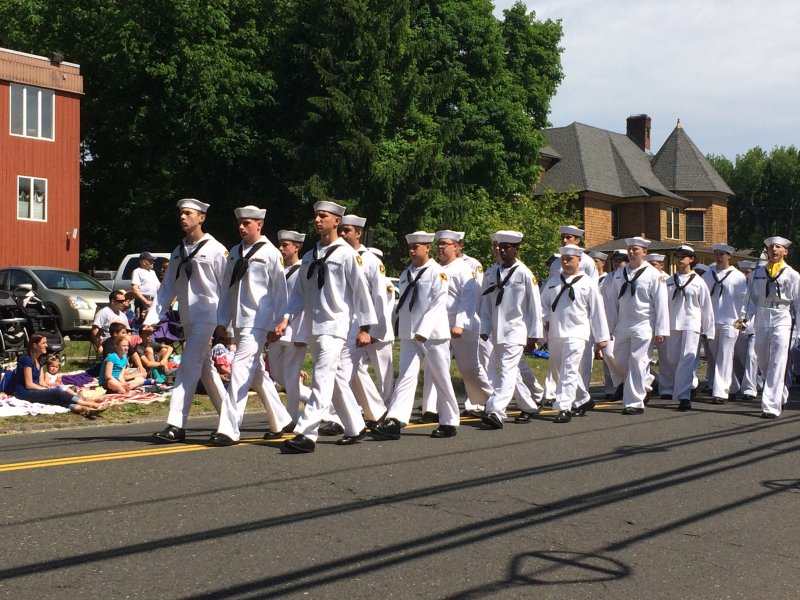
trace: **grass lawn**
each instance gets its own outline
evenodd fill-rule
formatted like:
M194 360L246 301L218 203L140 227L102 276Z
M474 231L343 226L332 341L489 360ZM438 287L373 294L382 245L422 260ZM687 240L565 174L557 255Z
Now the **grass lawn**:
M8 417L0 418L0 434L51 428L68 427L78 425L113 423L131 423L150 420L160 422L166 420L169 405L168 401L142 405L133 403L113 406L94 419L88 420L84 417L71 413L17 417ZM65 350L66 360L62 369L64 373L83 370L97 361L96 355L90 351L90 341L67 341ZM195 395L192 408L192 415L214 414L215 410L207 395ZM527 356L527 360L540 382L544 381L548 364L547 360ZM460 373L454 363L451 369L452 381L457 397L463 400L465 395L463 383ZM594 361L592 385L602 384L602 364L598 361ZM248 403L248 410L263 411L260 402L252 395ZM312 361L307 357L303 368L310 374L312 373ZM395 350L395 372L398 364L397 344ZM421 384L417 396L421 395Z

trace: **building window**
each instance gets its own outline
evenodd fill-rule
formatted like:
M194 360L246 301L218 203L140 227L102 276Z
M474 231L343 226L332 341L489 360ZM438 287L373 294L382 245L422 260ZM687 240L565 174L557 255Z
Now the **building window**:
M54 140L54 91L11 83L10 88L10 131L12 135L51 140Z
M18 176L18 219L23 220L29 220L46 221L47 215L47 180L38 178Z
M674 207L666 207L666 237L672 239L680 239L679 220L679 216L680 212L678 208Z
M620 237L620 213L619 206L615 205L612 205L611 210L611 234L612 238L616 239Z
M704 213L701 211L686 211L686 237L687 241L702 241L705 239L704 234Z

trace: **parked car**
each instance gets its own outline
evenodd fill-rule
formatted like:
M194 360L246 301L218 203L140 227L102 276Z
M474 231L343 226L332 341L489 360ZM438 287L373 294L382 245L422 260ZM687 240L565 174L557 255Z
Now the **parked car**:
M95 278L109 290L117 290L121 289L130 290L132 274L135 269L139 267L139 253L135 254L129 254L124 257L116 271L95 271ZM154 269L157 274L160 270L161 266L164 261L169 259L171 253L157 252L151 252L155 258Z
M0 289L11 292L20 284L30 284L34 293L43 301L45 305L59 317L59 326L62 332L74 339L81 337L88 338L96 311L109 304L109 290L92 277L81 272L57 268L33 266L0 267Z

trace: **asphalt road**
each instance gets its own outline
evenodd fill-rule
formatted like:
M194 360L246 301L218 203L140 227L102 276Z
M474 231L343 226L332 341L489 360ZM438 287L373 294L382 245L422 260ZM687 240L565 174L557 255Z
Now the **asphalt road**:
M258 442L265 426L259 415L247 415L244 435L250 442L226 449L203 446L215 422L192 418L189 443L175 446L154 445L148 435L161 424L94 427L0 437L0 485L3 497L0 536L0 598L221 598L704 598L797 598L800 527L800 404L794 399L778 421L760 420L760 406L737 401L720 407L696 401L692 413L678 413L670 402L655 400L643 416L622 416L614 404L564 425L551 423L552 413L528 425L507 424L502 431L486 431L466 422L455 439L429 439L432 426L410 428L400 441L366 440L355 446L340 448L324 437L312 455L282 455L275 444Z

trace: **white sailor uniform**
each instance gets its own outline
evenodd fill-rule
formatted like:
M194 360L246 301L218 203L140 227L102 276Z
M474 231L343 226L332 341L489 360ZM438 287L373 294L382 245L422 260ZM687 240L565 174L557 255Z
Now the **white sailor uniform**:
M267 333L282 317L282 310L288 299L286 282L280 253L265 236L261 236L254 244L245 246L243 242L233 248L228 259L218 310L218 323L234 331L236 347L232 364L230 385L221 410L218 431L236 441L240 439L240 427L247 404L250 387L256 392L265 409L271 430L277 433L293 420L281 401L273 381L266 372L261 352L266 342Z
M167 423L174 427L185 428L194 393L200 380L218 412L226 393L218 374L211 361L209 342L216 326L219 297L223 290L222 286L228 253L224 246L206 232L196 245L186 245L184 239L173 252L162 284L157 293L155 303L148 312L142 325L155 325L168 308L174 297L178 297L180 318L185 340L181 363L176 375Z
M529 339L539 339L543 336L540 295L533 273L521 262L517 260L507 269L497 262L485 274L482 287L481 310L481 335L488 335L494 346L497 368L492 396L488 399L485 411L487 415L494 414L503 420L506 416L506 409L518 387L519 365L523 357L523 351ZM516 397L521 409L526 412L536 412L539 408L531 398L524 395Z
M702 334L711 339L715 336L714 315L708 288L700 276L692 271L685 275L676 273L667 280L666 284L669 301L670 334L659 353L659 383L661 393L672 395L675 400L690 400L700 338Z
M714 338L708 342L709 356L707 360L707 368L710 373L709 379L713 397L725 400L739 389L739 384L733 382L733 368L735 347L740 331L734 327L734 322L745 317L746 307L747 282L744 274L732 266L720 271L713 265L701 276L709 289L714 316L715 332Z
M342 369L342 353L353 320L360 326L373 326L377 320L358 255L343 239L338 238L328 246L322 246L320 242L303 256L297 282L284 312L292 322L303 309L304 338L308 340L314 364L312 393L298 421L294 431L316 442L320 425L332 403L342 423L345 436L357 436L364 430L364 419L350 386L350 373Z
M788 391L785 385L785 374L792 334L792 312L800 315L800 274L786 264L773 277L769 276L766 266L760 266L752 272L749 284L747 315L748 321L752 320L755 331L755 351L764 380L764 386L762 392L762 412L779 416L788 397Z
M668 336L670 331L667 289L664 276L648 262L633 270L628 266L621 267L614 272L607 295L610 304L608 314L610 332L614 339L613 357L617 367L625 370L623 403L626 408L644 408L645 387L649 370L649 361L648 349L654 336Z
M450 329L447 313L448 277L442 267L431 258L419 268L411 264L401 275L400 280L401 299L398 308L398 337L400 341L399 371L386 419L392 418L403 424L408 424L413 408L414 399L421 363L425 361L425 378L432 378L438 402L436 406L440 425L458 426L460 422L458 406L450 375ZM417 340L416 335L426 338L424 342Z
M490 340L484 340L479 337L477 350L479 362L491 385L492 383L493 359L493 347ZM474 275L479 291L482 287L484 273L484 269L480 261L463 253L460 258L468 264ZM480 332L480 299L476 302L475 325L475 330ZM469 410L483 410L482 406L473 405L467 397L465 404L465 408Z
M590 395L579 372L583 355L592 352L591 339L601 342L610 339L602 299L596 282L584 273L568 276L560 273L547 281L543 289L541 298L544 321L548 336L548 346L551 364L557 365L557 377L554 407L560 411L572 411L573 403L579 406L589 401Z

